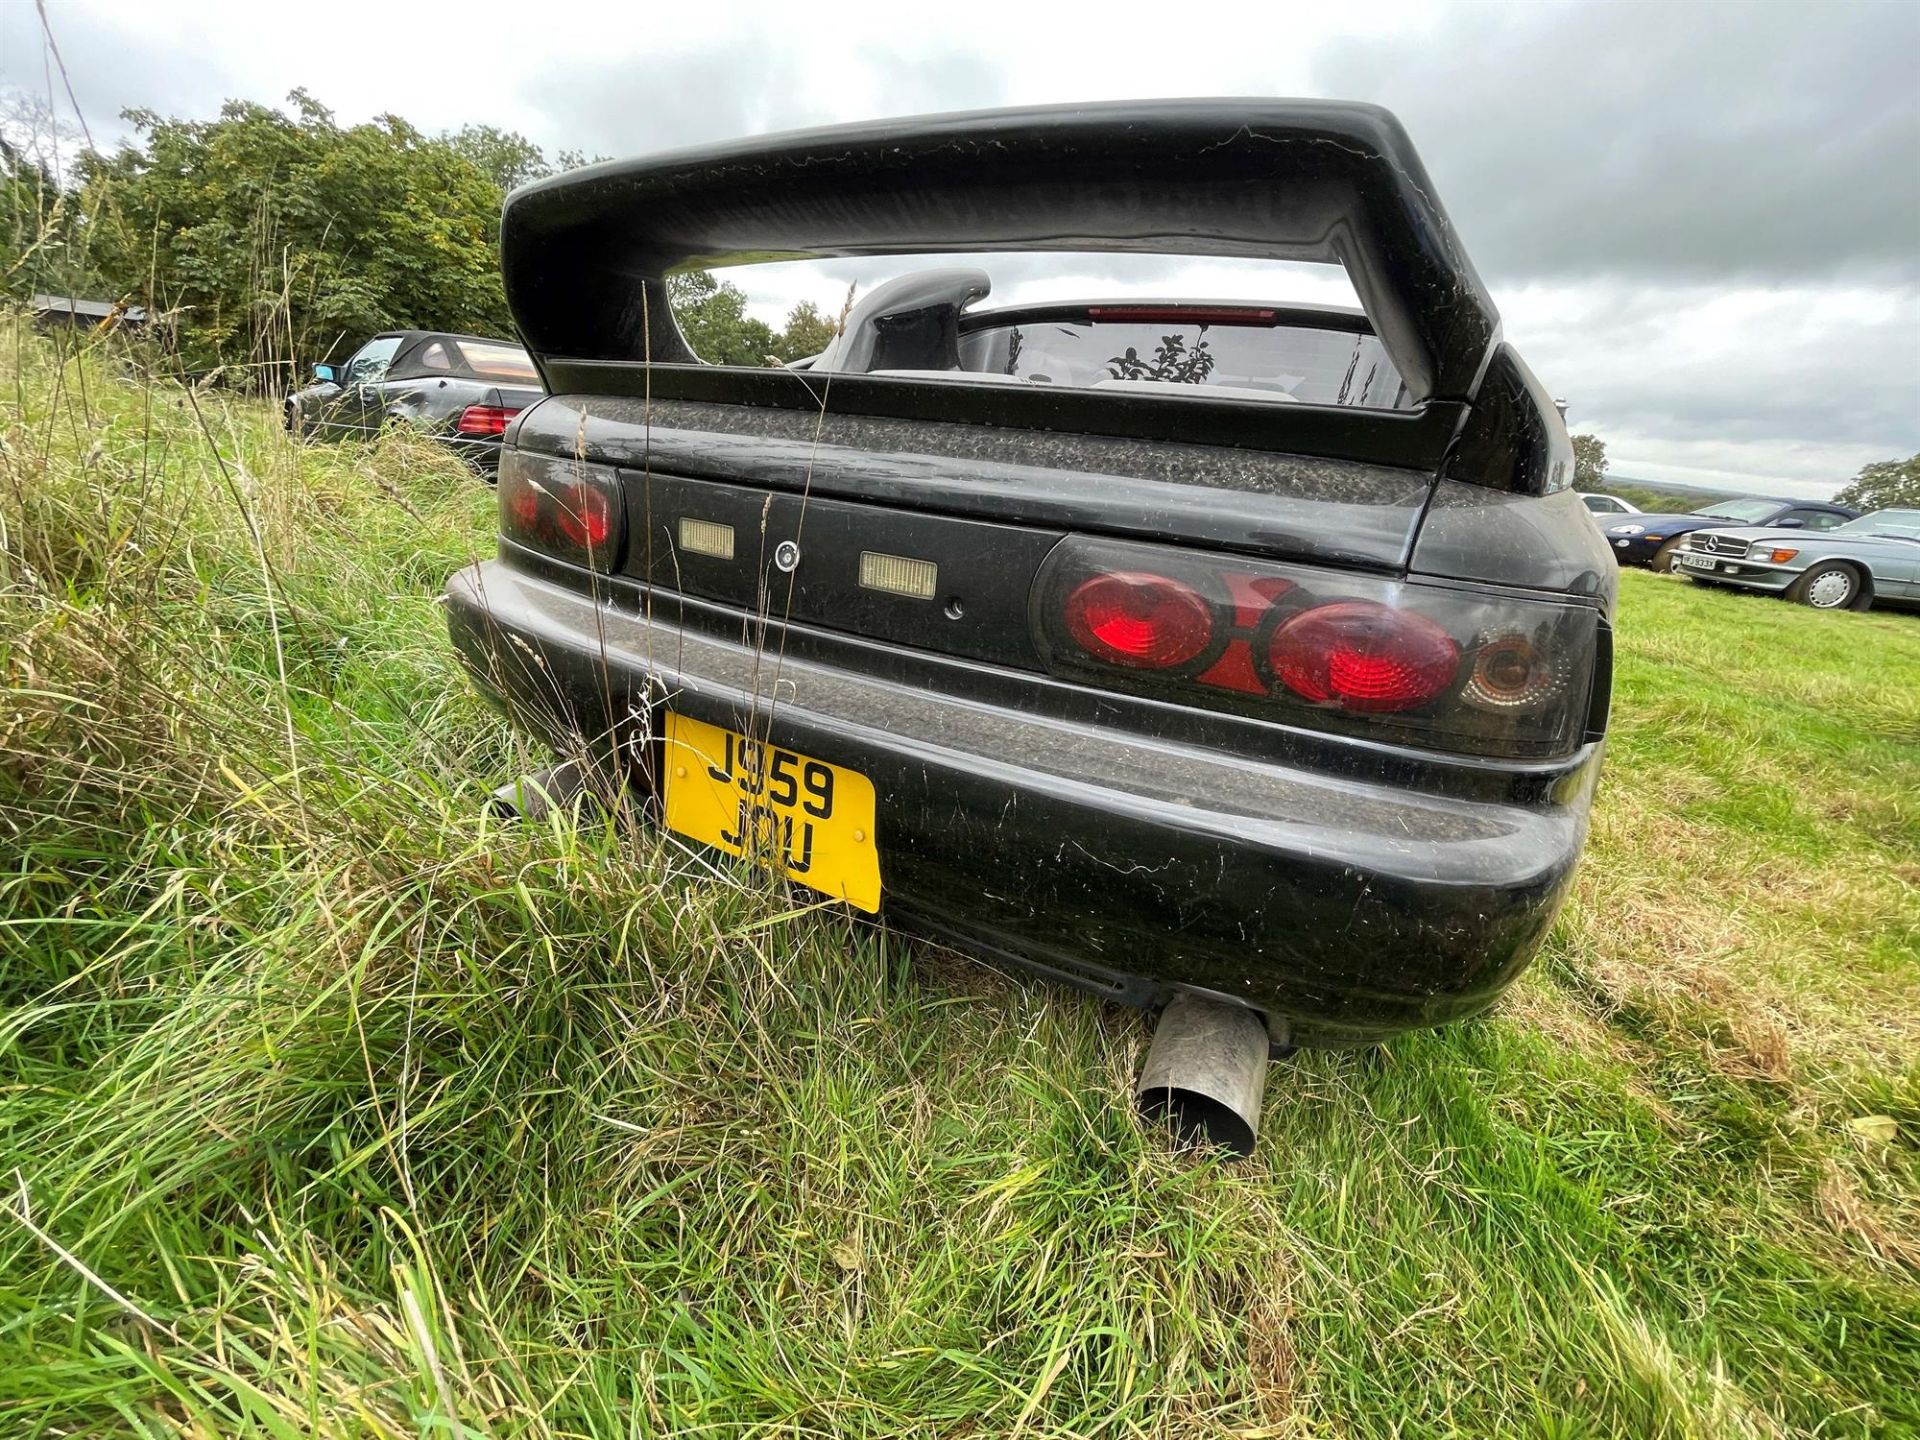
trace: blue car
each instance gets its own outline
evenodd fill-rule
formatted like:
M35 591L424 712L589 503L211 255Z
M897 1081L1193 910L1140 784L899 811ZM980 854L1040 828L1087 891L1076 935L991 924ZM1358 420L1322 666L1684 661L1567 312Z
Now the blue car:
M1646 514L1623 517L1603 529L1618 564L1646 566L1659 573L1673 569L1673 554L1683 536L1700 529L1739 526L1827 531L1858 517L1859 511L1832 503L1755 498L1741 498L1720 502L1696 512L1684 514Z

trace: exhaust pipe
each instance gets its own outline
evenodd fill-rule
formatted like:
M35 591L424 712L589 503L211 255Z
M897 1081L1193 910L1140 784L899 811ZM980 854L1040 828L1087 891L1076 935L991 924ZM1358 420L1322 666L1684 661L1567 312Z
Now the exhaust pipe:
M594 791L587 770L580 762L570 760L507 783L493 792L489 799L488 808L493 815L504 820L521 820L537 823L545 820L553 811L570 809L580 797Z
M1270 1036L1260 1016L1247 1008L1182 992L1162 1012L1135 1089L1136 1103L1145 1118L1170 1122L1183 1145L1206 1143L1224 1146L1242 1158L1253 1154L1270 1057Z

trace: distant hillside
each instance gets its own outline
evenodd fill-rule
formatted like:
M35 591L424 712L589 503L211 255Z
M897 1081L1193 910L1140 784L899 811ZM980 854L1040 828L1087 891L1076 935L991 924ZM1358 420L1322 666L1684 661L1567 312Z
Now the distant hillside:
M1609 477L1609 483L1627 486L1657 492L1668 492L1680 494L1713 494L1723 496L1735 496L1750 493L1744 490L1702 485L1684 486L1669 482L1614 472Z
M1622 498L1646 511L1665 513L1686 513L1743 492L1680 486L1664 482L1621 475L1610 475L1599 491Z

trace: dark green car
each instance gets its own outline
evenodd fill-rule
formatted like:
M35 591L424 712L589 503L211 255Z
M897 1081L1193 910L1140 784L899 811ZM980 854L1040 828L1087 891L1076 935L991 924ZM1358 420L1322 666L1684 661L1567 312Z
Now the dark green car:
M288 430L297 436L329 440L369 438L396 422L417 426L487 474L497 469L501 437L512 418L541 397L537 372L527 352L515 342L439 332L393 331L373 336L342 365L315 365L315 383L286 397L283 415Z

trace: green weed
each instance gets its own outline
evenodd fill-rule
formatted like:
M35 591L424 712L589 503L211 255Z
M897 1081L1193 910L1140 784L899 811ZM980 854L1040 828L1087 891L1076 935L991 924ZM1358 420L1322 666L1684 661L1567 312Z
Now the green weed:
M0 1415L9 1434L338 1435L1725 1436L1910 1434L1920 1419L1920 621L1823 613L1624 576L1616 723L1589 859L1544 957L1492 1017L1365 1054L1305 1054L1274 1073L1259 1153L1243 1166L1180 1155L1132 1120L1127 1089L1147 1033L1140 1018L793 904L650 831L597 822L503 829L483 812L488 788L541 762L473 697L452 660L435 600L446 573L491 548L491 497L451 460L401 436L369 449L299 449L257 404L148 379L103 345L77 357L7 329L0 365Z

